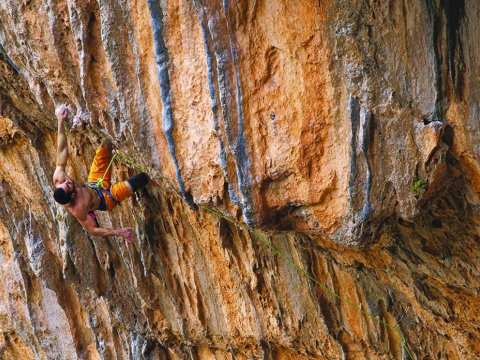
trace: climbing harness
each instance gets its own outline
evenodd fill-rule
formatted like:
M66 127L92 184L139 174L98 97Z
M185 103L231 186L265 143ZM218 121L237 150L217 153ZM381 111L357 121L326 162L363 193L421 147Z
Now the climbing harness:
M106 194L112 199L114 203L118 206L120 203L111 193L109 189L98 188L95 182L90 182L86 184L91 188L96 191L97 195L99 196L100 202L99 206L97 210L103 211L107 211L107 206L105 196L104 194Z
M414 360L414 357L404 337L400 333L397 327L402 319L394 327L385 321L380 319L379 315L374 315L358 306L349 300L336 293L328 287L317 280L313 275L302 268L298 265L290 258L273 245L270 241L267 240L265 235L259 230L247 225L239 224L234 220L227 217L221 213L215 210L205 206L201 206L205 211L217 217L225 220L247 231L252 234L261 242L276 254L286 261L292 268L322 288L323 290L347 305L372 319L390 329L397 335L400 340L402 347L410 359Z
M141 166L131 159L125 155L121 153L117 152L115 152L110 161L104 174L102 178L101 178L97 181L96 186L97 188L101 188L102 185L104 181L104 179L111 166L113 162L117 157L124 160L126 162L133 167L143 172L146 172Z

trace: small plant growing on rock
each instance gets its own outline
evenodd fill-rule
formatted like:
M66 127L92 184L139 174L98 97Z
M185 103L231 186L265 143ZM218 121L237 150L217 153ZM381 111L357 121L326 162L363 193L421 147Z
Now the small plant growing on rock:
M427 184L425 180L421 179L417 179L412 185L410 189L415 194L413 195L418 196L420 195L425 191Z

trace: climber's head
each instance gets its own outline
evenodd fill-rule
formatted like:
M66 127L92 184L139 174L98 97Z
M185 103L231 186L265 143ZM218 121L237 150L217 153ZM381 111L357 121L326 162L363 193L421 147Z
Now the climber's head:
M76 193L75 183L71 180L69 179L58 185L54 192L54 197L55 201L63 205L70 203L75 197Z

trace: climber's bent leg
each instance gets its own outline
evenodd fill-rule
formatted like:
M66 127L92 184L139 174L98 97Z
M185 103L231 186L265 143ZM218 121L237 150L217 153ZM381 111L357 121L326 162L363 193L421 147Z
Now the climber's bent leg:
M112 146L110 141L104 141L98 148L90 169L88 180L89 183L96 183L100 178L104 177L104 184L103 188L108 188L111 178L112 166L105 175L105 172L112 157Z
M125 181L120 182L112 185L109 190L112 196L115 198L116 202L107 194L105 197L107 208L107 210L111 210L116 206L117 202L119 203L124 200L133 195L134 192L141 188L145 187L149 181L149 176L145 173L141 173L136 175Z
M147 174L143 172L134 176L127 180L127 181L131 187L132 191L134 192L141 188L145 187L149 182L149 178Z
M133 194L130 184L126 181L122 181L112 185L109 190L110 194L116 199L114 200L107 194L105 194L105 198L108 212L121 202L129 197Z

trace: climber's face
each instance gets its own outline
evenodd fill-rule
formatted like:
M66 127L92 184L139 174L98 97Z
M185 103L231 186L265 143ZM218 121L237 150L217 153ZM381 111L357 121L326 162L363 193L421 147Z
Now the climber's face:
M73 181L69 179L67 180L66 180L57 187L63 188L62 189L66 192L73 192L75 189L75 185Z
M67 194L71 194L71 196L72 200L73 200L76 194L76 188L75 184L72 180L68 179L59 185L58 187L63 189Z
M69 179L57 185L55 190L53 194L55 201L61 204L66 205L72 202L76 196L77 191L75 182Z

